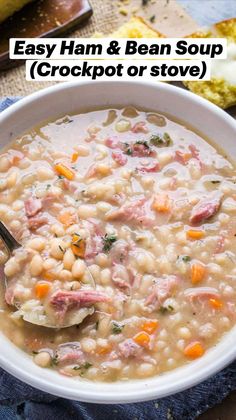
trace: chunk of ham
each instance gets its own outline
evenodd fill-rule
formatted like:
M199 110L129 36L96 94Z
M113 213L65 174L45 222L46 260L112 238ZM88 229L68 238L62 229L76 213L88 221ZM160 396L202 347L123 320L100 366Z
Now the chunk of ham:
M121 264L113 263L112 270L112 280L115 285L119 288L124 289L130 289L131 287L129 281L129 274L126 268Z
M119 165L122 166L126 165L128 159L127 158L122 152L118 150L119 151L116 151L112 152L112 157L115 162Z
M55 353L54 357L56 361L59 366L64 365L75 363L81 364L85 362L85 358L83 353L81 349L80 343L74 342L66 344L64 344L59 346Z
M28 222L28 226L30 230L36 230L42 226L48 223L48 217L43 215L38 214L34 216L29 218Z
M121 356L126 357L124 358L135 357L140 357L143 351L143 349L131 339L129 338L122 342L118 345Z
M162 278L157 279L157 280L154 285L151 293L147 298L145 302L145 305L153 305L157 310L163 304L165 300L171 296L176 288L179 284L180 282L180 278L174 275L169 275L168 277Z
M137 169L139 172L148 173L156 172L160 170L160 165L158 161L154 161L152 162L147 165L143 165L139 167L137 167Z
M189 288L184 291L184 295L191 301L196 300L194 299L200 300L210 298L218 298L221 296L220 295L219 291L215 288L209 287L203 287L205 286L201 287Z
M24 204L25 206L25 210L27 217L32 217L36 215L36 214L42 210L43 204L42 206L42 202L40 199L32 197L30 197L30 198L26 200Z
M105 141L105 145L109 148L114 149L118 149L122 147L122 143L120 142L119 138L114 136L115 137L108 137Z
M148 133L149 131L146 125L146 122L145 121L141 121L136 123L135 123L133 127L131 129L132 132L135 133Z
M129 143L128 145L124 144L124 152L128 148L132 157L156 157L156 151L151 148L144 143L140 143L137 142L133 143Z
M134 200L127 204L122 205L119 209L110 211L106 216L107 221L122 221L127 223L129 222L142 225L142 226L149 227L155 225L155 217L154 213L151 209L150 201L146 198L140 198L142 199Z
M194 224L198 224L203 222L214 216L216 214L220 207L222 196L221 194L216 194L209 197L205 198L199 201L199 202L192 210L190 217L190 223Z
M75 291L62 291L60 290L56 292L51 296L50 303L58 312L62 312L64 313L73 308L80 308L89 307L99 302L109 302L110 300L109 296L101 292L94 290L87 290L83 290Z

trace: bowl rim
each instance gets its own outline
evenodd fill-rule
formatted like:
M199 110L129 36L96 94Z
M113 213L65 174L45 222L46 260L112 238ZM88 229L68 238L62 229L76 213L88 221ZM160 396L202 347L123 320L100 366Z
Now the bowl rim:
M153 381L158 378L169 375L171 380L173 372L180 371L184 371L184 366L155 377L133 381L109 383L109 387L114 388L113 394L104 395L104 389L108 389L103 382L91 382L93 385L90 390L83 390L83 387L67 386L67 378L65 381L65 385L48 381L44 376L36 377L31 372L24 369L24 365L17 361L13 362L8 360L7 355L0 351L0 365L8 372L24 382L38 389L61 397L85 402L114 404L117 403L127 403L145 401L170 395L182 391L199 383L216 373L233 361L236 356L236 348L228 346L226 351L219 355L218 360L214 360L208 352L209 363L206 369L203 366L198 369L198 362L191 362L191 366L195 366L191 375L187 377L179 379L164 385L158 390L158 385L147 389L146 384ZM48 87L29 95L15 103L5 110L0 115L0 125L6 119L11 118L18 110L27 106L31 103L34 105L39 99L42 100L55 93L72 88L78 89L82 86L98 85L107 87L107 85L114 86L118 85L122 86L127 85L150 87L154 89L171 92L183 98L188 98L194 103L201 106L222 119L236 132L236 121L224 111L205 99L193 93L178 87L169 84L146 81L85 81L80 82L67 82ZM144 384L143 388L138 390L132 389L132 384L137 383ZM72 378L71 384L81 383ZM214 348L219 347L223 340L221 340ZM127 392L126 384L130 384L130 388ZM232 333L233 328L226 335ZM5 335L3 338L9 341ZM11 342L10 346L15 346Z

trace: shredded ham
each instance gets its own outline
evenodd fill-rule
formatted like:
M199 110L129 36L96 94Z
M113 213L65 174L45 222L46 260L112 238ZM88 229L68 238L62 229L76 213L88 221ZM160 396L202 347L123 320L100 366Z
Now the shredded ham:
M142 199L135 200L127 204L122 205L119 209L110 211L106 216L107 221L117 221L115 220L126 222L126 223L131 222L137 224L141 224L142 226L149 227L155 225L155 217L154 213L151 209L150 205L150 201L146 198L140 198Z
M60 345L57 349L54 357L56 358L57 363L59 366L74 363L78 363L80 364L85 362L85 358L83 353L79 342L74 342L66 344Z
M85 290L73 291L62 291L60 290L54 293L51 298L50 303L58 312L64 313L71 309L76 307L79 308L89 307L99 302L109 302L110 300L109 296L101 292L94 290L89 290L83 289Z
M190 223L195 224L197 224L203 222L207 220L216 214L220 207L222 196L222 194L215 194L211 196L213 197L208 197L204 199L200 200L200 201L192 210L190 218Z
M131 339L129 338L122 342L118 345L121 356L126 357L124 358L135 357L140 357L143 352L143 349Z
M154 162L150 162L148 165L137 167L137 171L145 173L149 173L156 172L160 170L160 165L158 161L152 161Z
M141 121L134 124L134 125L131 129L132 132L135 133L148 133L149 131L146 125L146 122L145 121Z
M171 275L164 278L159 278L155 283L152 289L151 293L147 298L145 302L145 305L150 305L150 304L155 306L155 308L159 308L163 303L166 299L170 297L180 282L180 278L174 275Z
M24 204L25 206L25 210L27 217L32 217L36 215L36 214L42 210L43 204L42 206L42 202L40 199L32 197L30 197L30 198L26 200Z
M113 159L118 165L123 166L126 164L128 159L127 158L122 152L118 150L119 151L116 151L112 152L112 157Z

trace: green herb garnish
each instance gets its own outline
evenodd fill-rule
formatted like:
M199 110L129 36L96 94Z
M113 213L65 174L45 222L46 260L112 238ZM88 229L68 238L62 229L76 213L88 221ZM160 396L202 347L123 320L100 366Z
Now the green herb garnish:
M112 333L116 335L121 333L124 327L125 326L117 323L118 322L113 322L112 325Z
M186 262L186 263L191 261L191 257L187 255L182 255L184 256L179 256L178 255L177 260L180 259L184 262Z
M218 184L222 181L218 180L212 180L211 183L214 184Z
M58 365L59 361L59 357L58 354L54 354L56 355L53 357L52 356L51 363L53 365Z
M166 131L164 134L160 134L152 135L150 139L151 144L152 144L157 147L168 147L173 144L173 142L170 136Z
M169 305L165 307L163 306L161 306L159 310L161 314L165 314L169 312L172 312L174 310L173 306Z
M73 370L78 371L80 371L80 376L83 376L85 373L92 365L90 362L85 362L85 363L81 365L77 365L73 367Z
M60 180L64 179L64 176L62 175L58 175L58 177Z
M111 247L112 247L113 243L117 241L117 237L114 235L110 235L106 234L103 238L103 251L107 252L110 251Z
M62 253L65 253L65 249L62 248L60 244L59 246L59 250L60 249Z
M129 144L130 143L123 143L124 145L124 153L128 155L132 155L132 150Z
M153 23L155 22L155 17L156 19L155 15L154 15L150 17L150 22Z
M134 143L136 145L141 145L145 146L145 148L149 149L150 147L147 141L145 140L139 140Z

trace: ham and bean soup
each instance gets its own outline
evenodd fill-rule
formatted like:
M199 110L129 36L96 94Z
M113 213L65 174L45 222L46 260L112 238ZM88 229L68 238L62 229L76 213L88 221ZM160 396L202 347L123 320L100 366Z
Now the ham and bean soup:
M139 111L131 107L123 109L100 110L62 118L43 125L16 139L0 156L0 218L22 245L7 261L3 244L0 251L0 257L8 283L7 289L2 291L0 322L2 331L18 346L31 355L37 365L58 370L62 375L83 377L93 380L110 381L149 377L177 367L202 356L211 347L235 324L236 286L236 171L234 166L219 152L198 135L183 125L156 113ZM78 321L76 326L64 328L76 315ZM38 325L25 322L23 318ZM58 328L47 328L51 324Z

